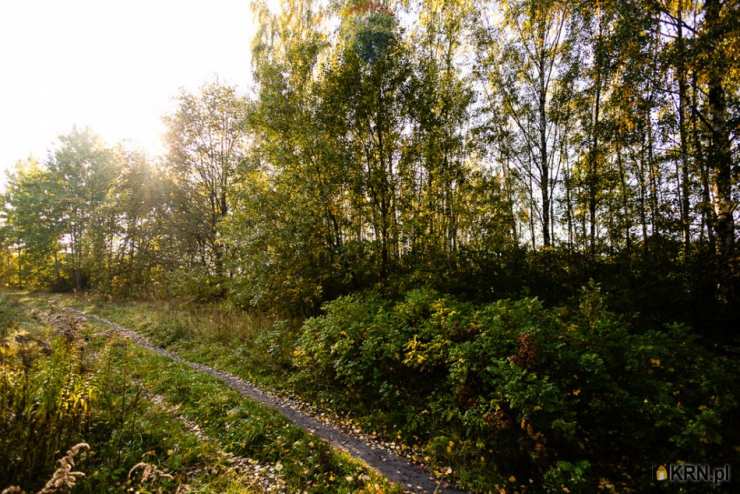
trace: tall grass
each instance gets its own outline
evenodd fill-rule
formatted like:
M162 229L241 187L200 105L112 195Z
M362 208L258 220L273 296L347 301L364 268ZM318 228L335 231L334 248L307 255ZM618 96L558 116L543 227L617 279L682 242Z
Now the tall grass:
M100 314L143 333L154 342L177 352L189 359L216 364L223 358L238 366L235 372L244 371L251 380L256 377L253 373L260 373L264 379L284 380L284 374L291 366L291 352L302 321L295 319L282 319L273 314L249 312L223 305L189 304L142 302L131 302L114 305L103 303L97 306Z
M58 452L82 441L89 429L91 420L91 406L96 394L96 388L90 377L80 374L80 349L74 344L58 341L53 346L41 339L22 332L5 337L0 344L0 485L11 483L33 486L49 474Z
M71 488L76 482L80 491L96 492L95 481L88 481L81 472L74 471L74 457L90 448L89 443L95 447L97 455L90 466L114 483L125 480L126 466L136 463L149 445L136 443L130 439L136 435L134 420L141 411L138 388L131 386L126 377L126 367L119 355L124 351L122 343L111 340L100 348L90 349L86 339L80 335L79 321L71 317L57 316L47 319L53 326L34 325L38 332L16 331L0 339L0 486L13 485L22 491L55 492Z
M231 343L235 341L245 341L252 340L272 327L275 320L274 316L262 313L247 313L241 310L227 307L208 305L189 305L185 309L175 304L169 304L165 310L166 318L160 322L159 333L162 338L169 338L172 342L183 339L193 338L204 339L224 343Z
M16 327L19 309L18 305L4 296L0 295L0 338L6 337L12 329Z

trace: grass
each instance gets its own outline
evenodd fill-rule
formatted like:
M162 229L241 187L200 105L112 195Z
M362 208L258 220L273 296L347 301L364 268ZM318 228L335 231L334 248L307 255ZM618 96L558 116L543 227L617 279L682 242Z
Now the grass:
M75 488L80 492L120 492L132 487L127 473L136 464L145 461L169 473L174 478L158 480L159 484L146 487L140 492L172 491L176 484L187 484L192 492L259 492L248 487L249 479L240 478L224 461L220 449L266 464L281 478L289 492L365 492L369 493L398 492L396 488L365 466L291 424L278 413L242 397L218 381L115 337L100 337L100 329L87 326L83 331L88 355L98 355L94 362L79 366L94 375L101 393L94 405L106 410L93 434L83 438L92 445L92 451L81 465L87 474ZM187 314L176 318L138 304L126 304L122 306L96 306L96 313L144 331L161 343L168 339L170 348L193 360L206 361L213 366L229 369L243 353L234 353L228 342L254 336L254 321L234 327L237 319L227 313L220 316L210 313L214 325L220 327L197 345L186 346L187 342L199 341L204 335L191 333L203 327L199 320L206 315ZM2 299L22 314L24 308L46 309L55 304L80 304L80 300L15 293L12 297L17 303ZM213 441L204 441L185 429L181 421L145 398L146 394L157 394L177 408L178 414L196 424ZM32 327L37 334L47 336L50 330L33 323L29 317L11 316L13 327ZM2 479L7 483L21 483L25 489L39 488L38 483ZM53 464L46 464L44 475L53 471ZM22 477L21 466L16 466L16 478ZM252 359L261 358L255 353L248 356ZM221 359L211 360L222 351ZM265 382L250 375L245 377ZM83 300L84 309L91 309Z
M423 458L419 448L411 446L415 438L404 438L393 423L392 417L368 409L359 414L355 409L342 406L331 391L324 393L306 389L296 378L295 370L292 366L292 354L302 321L279 319L263 315L248 314L243 311L215 305L180 304L176 301L138 301L130 300L113 302L93 295L75 297L64 295L36 294L25 301L40 306L52 303L88 311L133 329L146 336L151 341L191 361L205 364L217 369L226 371L276 393L296 396L322 410L334 414L337 421L348 422L349 427L359 426L366 432L383 438L397 448L397 452L412 452L417 459Z
M135 301L111 302L93 296L85 297L75 297L60 295L35 294L19 296L24 303L41 308L54 304L73 307L96 314L133 329L146 336L153 342L191 361L207 364L218 369L225 370L259 385L277 391L296 391L290 382L291 374L290 353L293 347L293 337L297 332L300 321L280 320L268 316L247 314L242 311L217 306L199 305L181 305L176 302L145 302Z
M260 492L251 488L231 470L213 444L201 441L177 420L143 397L141 386L132 379L127 357L130 345L120 341L103 341L84 329L73 342L56 335L51 327L30 317L24 307L2 298L3 316L12 321L6 338L2 340L0 360L0 389L2 424L0 456L0 489L14 485L28 491L40 489L55 470L55 459L63 456L66 449L84 441L91 447L76 454L74 470L85 474L76 478L75 492L89 493L133 491L148 492L171 492L178 485L189 485L190 492L213 493L243 493ZM128 474L134 466L142 462L165 475L144 480Z
M183 366L139 348L130 347L128 359L131 363L134 377L141 380L146 387L163 396L170 402L178 404L180 413L199 424L209 436L214 438L229 452L273 464L284 478L290 492L386 492L392 489L360 464L335 451L322 441L311 436L291 424L277 413L242 397L211 377L193 371Z

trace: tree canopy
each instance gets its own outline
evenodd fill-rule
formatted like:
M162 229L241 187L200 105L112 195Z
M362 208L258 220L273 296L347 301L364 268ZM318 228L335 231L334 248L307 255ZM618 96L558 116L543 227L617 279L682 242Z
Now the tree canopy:
M366 287L393 292L424 284L479 300L530 292L550 301L564 300L591 277L611 288L620 308L660 319L670 299L696 302L703 314L691 322L716 326L729 319L737 291L736 233L738 160L738 4L732 0L531 1L426 1L401 2L285 0L277 14L258 1L252 7L260 26L253 43L254 85L248 97L215 82L179 97L177 110L167 117L167 155L157 160L103 142L89 130L75 130L61 138L47 160L21 163L11 175L4 197L4 276L7 284L122 293L182 294L204 299L225 298L241 306L311 313L325 300ZM644 291L659 293L662 302L653 304Z

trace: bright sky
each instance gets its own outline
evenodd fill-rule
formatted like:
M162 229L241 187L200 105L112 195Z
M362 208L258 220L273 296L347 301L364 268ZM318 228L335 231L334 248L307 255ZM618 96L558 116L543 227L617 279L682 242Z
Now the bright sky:
M59 134L68 132L74 126L88 126L111 144L122 140L153 155L161 152L162 116L174 108L173 99L181 87L192 90L216 78L245 90L250 80L250 44L255 28L248 0L0 0L0 182L4 182L5 171L17 161L30 155L43 159Z

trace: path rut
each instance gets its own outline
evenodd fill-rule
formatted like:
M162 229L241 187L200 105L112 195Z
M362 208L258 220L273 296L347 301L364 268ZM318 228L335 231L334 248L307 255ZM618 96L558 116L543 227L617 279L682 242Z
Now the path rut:
M465 494L464 492L451 487L444 482L434 479L421 467L396 454L367 443L361 439L348 434L337 427L321 422L315 418L293 408L280 400L238 377L226 372L215 369L205 365L188 361L176 354L154 344L137 332L104 318L75 309L66 309L76 315L105 325L139 345L165 357L216 378L241 394L276 410L297 426L323 439L332 445L363 461L391 481L400 485L403 489L416 493Z

